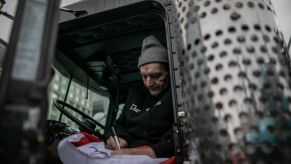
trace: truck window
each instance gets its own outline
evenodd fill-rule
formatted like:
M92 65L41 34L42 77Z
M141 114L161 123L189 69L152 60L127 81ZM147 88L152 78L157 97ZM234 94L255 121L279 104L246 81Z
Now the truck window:
M73 81L72 81L69 89L67 97L66 102L71 105L92 117L103 125L105 125L108 110L109 106L109 101L108 97L103 96L84 87ZM58 99L63 101L65 98L67 88L69 84L69 79L61 74L55 69L55 74L49 86L48 92L49 96L49 108L48 112L47 119L52 120L59 120L60 116L60 112L54 105L53 100ZM65 116L63 114L61 121L74 128L79 128L76 124ZM81 116L76 113L73 115L82 120Z

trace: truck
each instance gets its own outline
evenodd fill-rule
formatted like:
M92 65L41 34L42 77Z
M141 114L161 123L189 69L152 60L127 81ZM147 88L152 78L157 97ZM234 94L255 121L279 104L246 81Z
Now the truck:
M77 2L63 8L59 8L59 0L52 1L40 0L21 0L18 5L10 40L8 44L3 44L5 48L0 84L0 127L1 131L0 148L0 157L7 163L61 163L56 152L56 146L60 140L81 129L100 138L104 138L104 134L111 127L121 111L124 104L129 87L133 84L141 80L137 66L142 41L146 36L155 35L167 49L168 54L174 119L173 129L176 163L234 163L290 163L291 139L291 124L290 59L287 47L274 18L275 12L271 0L237 0L233 1L219 0L90 0Z

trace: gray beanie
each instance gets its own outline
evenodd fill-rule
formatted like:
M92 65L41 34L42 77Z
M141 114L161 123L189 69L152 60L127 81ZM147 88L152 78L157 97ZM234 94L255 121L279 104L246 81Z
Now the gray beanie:
M143 40L141 54L139 57L138 62L138 68L143 65L145 64L152 63L168 63L168 58L167 51L158 40L155 36L152 35L147 37Z

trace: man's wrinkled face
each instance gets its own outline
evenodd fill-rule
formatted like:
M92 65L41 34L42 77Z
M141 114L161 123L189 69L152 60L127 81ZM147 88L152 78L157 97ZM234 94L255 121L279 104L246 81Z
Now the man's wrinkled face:
M149 63L151 64L146 64L141 66L140 68L140 72L145 86L149 91L152 96L156 96L163 91L166 87L167 83L168 73L166 69L165 65L158 63Z

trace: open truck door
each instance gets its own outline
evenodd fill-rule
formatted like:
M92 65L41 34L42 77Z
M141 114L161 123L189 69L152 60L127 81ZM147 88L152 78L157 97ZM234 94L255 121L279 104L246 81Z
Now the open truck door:
M49 1L41 0L37 1L28 0L24 1L19 1L16 17L6 52L3 62L3 69L1 74L0 97L0 115L1 125L0 157L3 163L43 163L42 154L45 146L44 141L43 128L45 128L47 108L47 87L51 78L51 65L54 54L57 31L57 25L59 13L59 1Z

